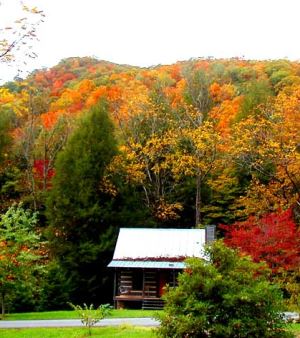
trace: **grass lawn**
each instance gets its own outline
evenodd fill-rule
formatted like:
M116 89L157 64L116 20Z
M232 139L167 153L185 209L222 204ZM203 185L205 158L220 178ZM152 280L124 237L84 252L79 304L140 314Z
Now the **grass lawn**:
M298 324L291 324L289 329L295 333L297 338L300 338L300 323L296 323Z
M10 314L6 315L5 320L40 320L47 319L51 320L52 319L79 319L77 312L72 310L73 311L56 311L44 312L24 313L20 313ZM156 311L150 310L131 310L126 309L122 310L112 310L111 315L107 318L129 318L148 317L152 317Z
M87 328L30 328L26 329L0 329L0 337L11 338L76 338L85 338L89 337ZM92 328L92 337L99 337L112 338L116 337L123 338L135 338L155 338L156 336L153 329L149 328L139 328L126 325L118 327L114 327Z
M28 328L24 329L0 329L0 337L11 338L79 338L88 338L88 330L85 328ZM122 325L118 327L114 327L92 328L92 337L97 338L95 337L115 338L113 337L124 338L156 338L155 329L151 328L134 327L129 325ZM300 336L300 324L292 324L292 329L298 338Z
M0 337L11 338L80 338L88 338L88 332L87 328L27 328L23 329L0 329ZM156 338L155 329L151 328L135 327L125 324L118 327L104 327L100 328L98 327L92 328L92 337L97 338L95 337L115 338L113 337L126 338ZM300 337L300 324L292 324L289 328L295 333L297 338Z

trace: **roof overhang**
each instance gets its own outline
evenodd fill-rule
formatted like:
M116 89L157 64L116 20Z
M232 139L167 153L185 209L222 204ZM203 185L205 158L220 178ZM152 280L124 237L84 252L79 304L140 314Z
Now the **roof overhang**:
M113 268L133 268L154 269L176 269L181 270L185 268L186 266L187 265L183 262L160 261L140 261L136 260L132 261L120 260L113 260L109 263L108 267Z

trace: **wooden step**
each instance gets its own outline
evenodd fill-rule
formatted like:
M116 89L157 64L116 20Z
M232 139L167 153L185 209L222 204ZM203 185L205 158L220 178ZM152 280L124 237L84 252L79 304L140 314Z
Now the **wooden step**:
M142 309L153 310L159 310L163 309L164 305L164 301L161 299L154 299L152 300L148 299L144 299L142 305Z

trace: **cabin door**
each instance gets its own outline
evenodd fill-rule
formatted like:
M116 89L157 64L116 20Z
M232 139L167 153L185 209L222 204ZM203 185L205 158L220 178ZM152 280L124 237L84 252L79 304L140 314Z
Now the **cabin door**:
M169 281L169 275L167 271L160 271L159 274L158 286L160 287L158 288L159 294L159 298L160 296L161 298L165 291L164 288Z

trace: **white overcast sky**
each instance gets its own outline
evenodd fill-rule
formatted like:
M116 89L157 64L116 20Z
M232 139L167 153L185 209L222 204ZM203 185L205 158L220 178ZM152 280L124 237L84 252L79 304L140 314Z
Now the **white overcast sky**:
M50 67L56 64L63 58L74 56L95 56L100 59L118 63L145 66L160 64L168 64L194 57L203 57L212 56L217 58L242 57L249 59L269 59L288 58L292 60L300 60L300 0L294 0L26 0L30 4L37 4L46 14L45 22L39 28L39 42L35 49L39 57L29 66L29 70L42 67ZM0 78L7 80L17 74L13 66L8 70L8 66L0 65ZM13 17L16 13L11 9L4 15ZM17 0L8 0L12 9L13 3L17 4ZM5 10L5 6L1 5L0 12Z

